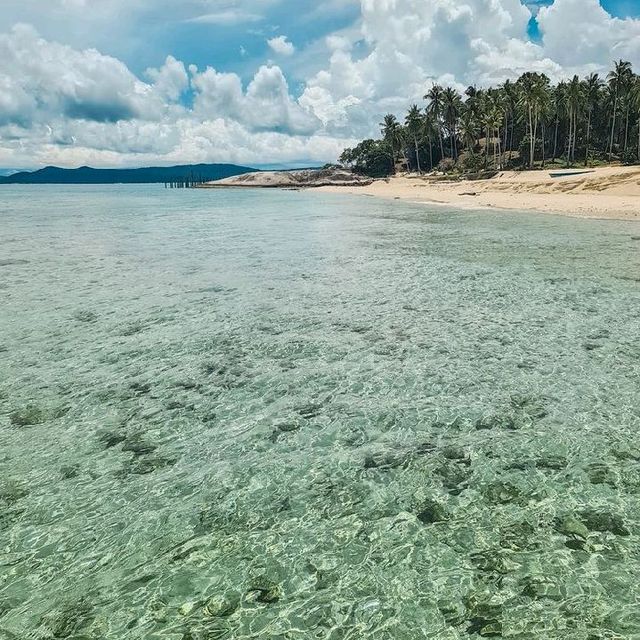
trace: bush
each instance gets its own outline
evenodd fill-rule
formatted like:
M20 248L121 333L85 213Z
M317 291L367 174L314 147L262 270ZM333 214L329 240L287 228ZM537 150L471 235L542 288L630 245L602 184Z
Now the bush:
M484 165L484 160L482 156L475 154L472 153L465 155L461 162L463 170L466 172L470 172L474 173L482 170Z
M444 158L438 163L437 167L438 171L446 173L450 173L455 169L456 165L455 161L451 158Z
M621 160L624 165L632 165L640 163L640 161L638 158L638 154L636 150L628 150L622 154Z

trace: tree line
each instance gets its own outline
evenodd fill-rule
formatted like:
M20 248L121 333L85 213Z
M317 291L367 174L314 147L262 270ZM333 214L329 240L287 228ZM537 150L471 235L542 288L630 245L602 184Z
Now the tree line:
M399 164L409 170L420 173L435 170L474 173L512 168L532 169L561 164L566 167L618 162L629 164L640 163L640 77L633 72L631 63L619 59L605 78L594 72L585 78L577 76L554 85L545 74L526 71L516 82L508 80L498 87L480 88L470 85L462 96L456 89L434 84L424 96L425 106L411 105L402 123L394 114L387 114L381 124L381 139L365 139L355 147L343 150L339 163L367 176L380 177L394 173Z

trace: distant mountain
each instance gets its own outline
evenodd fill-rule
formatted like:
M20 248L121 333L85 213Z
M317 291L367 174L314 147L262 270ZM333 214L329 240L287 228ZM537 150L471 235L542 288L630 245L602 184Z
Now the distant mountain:
M55 167L48 167L32 172L21 172L0 178L0 184L119 184L181 182L186 180L199 182L216 180L256 171L252 168L229 164L198 164L167 167L156 167L133 169L96 169L84 166L76 169L66 169Z

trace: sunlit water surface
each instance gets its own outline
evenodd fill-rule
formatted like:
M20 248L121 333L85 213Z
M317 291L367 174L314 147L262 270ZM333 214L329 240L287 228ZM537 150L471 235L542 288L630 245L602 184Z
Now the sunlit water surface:
M119 187L2 187L0 204L0 638L106 639L453 639L489 637L578 640L640 638L640 225L514 213L458 212L357 197L270 191L217 192Z

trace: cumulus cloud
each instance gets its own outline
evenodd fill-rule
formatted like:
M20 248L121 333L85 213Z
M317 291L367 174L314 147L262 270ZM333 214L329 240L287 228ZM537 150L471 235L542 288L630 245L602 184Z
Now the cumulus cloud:
M288 40L286 36L281 35L268 40L267 41L268 46L277 54L286 56L290 56L295 52L295 48L293 44Z
M140 80L119 60L102 54L93 49L77 51L67 46L45 41L28 25L16 25L9 34L0 35L0 75L4 98L0 99L0 123L28 124L46 119L52 114L78 119L111 122L132 118L151 119L157 118L165 111L166 106L161 94Z
M640 67L640 19L621 19L613 17L604 10L597 0L557 0L553 5L541 8L537 17L545 50L557 63L567 68L579 68L589 64L600 69L609 67L614 59L622 58L633 63L636 68Z

